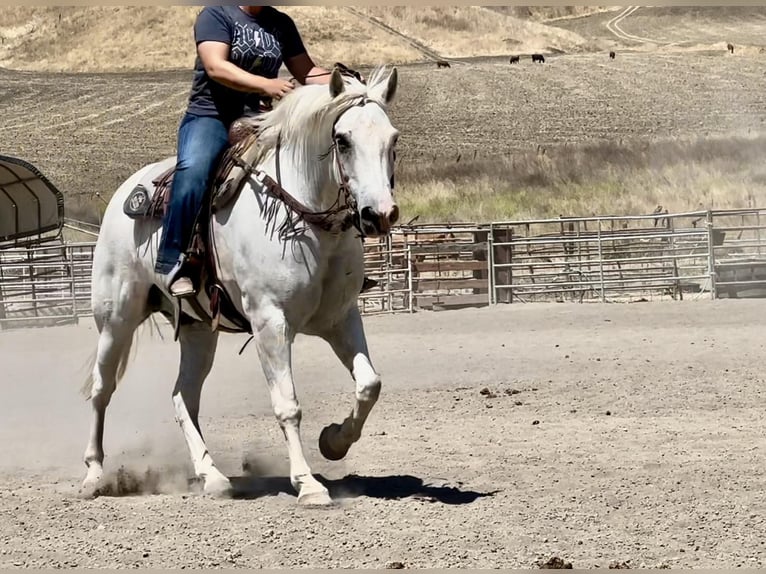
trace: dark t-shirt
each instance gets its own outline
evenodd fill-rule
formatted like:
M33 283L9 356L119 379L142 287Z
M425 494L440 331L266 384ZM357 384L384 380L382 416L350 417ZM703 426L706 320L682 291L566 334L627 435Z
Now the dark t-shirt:
M236 6L208 6L201 11L197 18L194 29L196 45L204 41L224 42L230 45L229 61L248 72L268 78L276 78L284 60L306 52L301 37L292 19L286 14L271 7L264 7L257 16L251 16ZM218 117L227 124L247 113L257 112L261 98L259 94L242 92L227 87L213 80L208 76L198 54L195 64L193 81L187 111L193 115Z

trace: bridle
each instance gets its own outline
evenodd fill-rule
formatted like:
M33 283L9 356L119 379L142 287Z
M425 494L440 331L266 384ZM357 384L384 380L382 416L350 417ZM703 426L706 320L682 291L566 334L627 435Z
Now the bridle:
M349 183L350 179L346 173L340 158L338 139L336 132L336 125L343 115L352 108L349 108L337 116L332 125L332 143L328 150L319 156L318 160L325 160L329 154L334 153L334 163L338 173L339 185L337 198L330 208L319 212L312 212L302 206L301 208L288 204L298 214L299 218L310 223L314 223L329 231L326 222L341 219L340 231L345 231L352 227L356 229L359 238L364 241L367 236L361 225L358 203L351 190ZM281 186L280 154L281 148L281 132L277 137L275 158L276 184L284 194L297 203ZM365 85L359 73L337 62L336 67L340 69L342 75L354 77ZM371 103L381 105L371 98L365 97L352 107L363 107ZM305 76L312 77L322 76L332 74L330 72ZM393 175L390 182L393 189Z
M361 225L361 218L358 208L358 204L349 186L349 178L344 169L338 151L338 137L335 131L336 124L349 109L342 111L334 121L332 127L332 138L333 142L327 151L319 156L318 160L325 160L330 153L334 153L339 180L338 196L332 206L323 211L314 211L289 194L281 185L280 153L281 149L281 133L277 134L275 157L276 181L261 170L256 170L250 162L244 160L238 153L231 160L245 171L246 176L253 176L269 195L285 204L288 209L288 216L279 228L280 236L297 233L295 216L306 223L315 225L321 229L333 233L345 232L352 227L358 231L360 240L364 241L366 236ZM358 73L340 64L336 64L342 75L353 76L364 83ZM380 104L372 99L365 97L352 107L363 107L370 103ZM392 175L391 182L392 189L394 181ZM328 75L323 73L314 76Z

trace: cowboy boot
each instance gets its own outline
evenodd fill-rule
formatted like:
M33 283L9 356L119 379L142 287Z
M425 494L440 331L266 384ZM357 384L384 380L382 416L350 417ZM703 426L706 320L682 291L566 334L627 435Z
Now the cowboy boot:
M198 271L199 266L195 258L182 255L173 270L169 273L168 286L168 290L173 297L179 298L183 298L195 295L197 294L194 278Z

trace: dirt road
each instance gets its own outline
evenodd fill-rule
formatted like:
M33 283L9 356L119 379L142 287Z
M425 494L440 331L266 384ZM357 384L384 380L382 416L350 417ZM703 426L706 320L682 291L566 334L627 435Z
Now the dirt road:
M236 355L245 337L223 335L214 369L203 394L202 425L208 444L223 471L235 478L236 500L212 500L196 494L181 433L174 423L170 395L178 354L167 327L161 326L165 341L142 334L135 359L110 407L106 430L107 471L120 492L85 502L74 495L85 470L81 462L89 418L88 405L76 394L96 333L88 320L75 327L0 332L3 457L0 461L0 567L133 567L382 567L395 560L409 567L534 567L535 561L557 555L581 569L625 560L634 566L710 567L763 566L766 562L764 480L763 327L764 301L704 301L622 305L533 305L366 319L374 362L383 374L384 390L361 439L341 463L323 461L315 444L322 426L341 419L351 406L353 384L323 342L300 337L294 356L307 456L339 502L337 509L299 509L288 481L285 443L273 417L253 347ZM250 459L250 475L242 470L243 457Z

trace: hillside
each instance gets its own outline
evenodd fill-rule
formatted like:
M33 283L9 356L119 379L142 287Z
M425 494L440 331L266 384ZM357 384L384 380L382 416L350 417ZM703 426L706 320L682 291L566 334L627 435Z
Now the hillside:
M550 50L561 51L580 51L587 48L588 41L577 33L546 25L537 20L562 13L557 9L552 12L497 11L479 7L361 8L293 6L280 8L294 18L311 53L317 61L327 65L339 60L354 66L423 61L427 57L404 38L385 29L382 23L412 38L429 49L447 57L463 57L504 54L513 51ZM156 71L170 69L189 69L194 59L192 28L199 6L68 7L0 6L0 67L23 70L95 72L102 71Z
M542 22L550 22L561 19L578 18L606 12L611 12L620 11L622 7L612 6L487 6L483 8L495 11L499 13L520 18L530 19Z
M766 144L766 108L764 104L762 59L721 53L623 53L613 62L604 54L557 55L542 67L526 60L512 67L503 59L483 59L441 70L429 63L400 66L401 88L392 109L393 122L401 130L397 174L398 193L407 219L419 214L421 221L486 220L599 212L648 213L660 203L672 210L696 210L700 205L719 207L746 206L751 199L762 205L766 196L766 171L762 159ZM174 154L177 127L188 95L189 71L136 74L69 74L0 72L1 129L3 153L32 161L66 193L68 214L93 220L103 204L94 194L110 195L122 179L142 165Z
M173 6L93 7L29 7L14 6L0 8L0 67L38 71L68 71L87 72L110 71L153 71L190 68L194 62L193 24L200 7ZM284 9L296 20L312 55L317 61L330 64L339 60L354 65L365 63L414 61L422 57L419 52L369 23L349 15L341 8L302 7Z
M399 63L401 88L391 116L401 131L397 184L403 212L425 220L489 219L601 212L647 213L660 204L674 210L763 204L766 193L766 172L761 158L766 147L766 115L762 85L766 54L761 52L766 24L766 7L685 7L629 8L522 7L408 8L288 7L320 65L342 60L366 72L377 63ZM0 128L4 153L24 158L38 166L66 193L68 213L94 220L104 204L95 193L108 197L123 178L143 164L174 154L177 124L185 107L193 50L190 30L198 7L16 7L0 8L0 67L34 70L30 73L0 69ZM535 50L551 53L545 65L533 65L527 56L511 67L504 55ZM449 69L437 68L427 54L457 59ZM604 49L615 46L618 58L611 60ZM726 50L727 40L738 46L735 55Z
M618 19L618 26L622 33L616 33L612 24L624 9L595 13L579 18L561 18L546 23L588 38L596 44L622 46L628 49L672 51L705 50L725 50L727 42L732 42L744 52L758 52L760 47L766 46L766 6L685 6L655 7L638 7L623 19Z
M624 15L625 7L581 6L347 7L291 6L280 7L294 18L314 59L325 66L339 60L354 66L414 63L439 57L458 58L534 53L596 53L612 48L648 51L721 50L731 41L744 53L757 52L766 44L763 33L766 23L766 7L641 7ZM32 71L113 72L154 71L191 68L194 57L192 27L200 6L100 6L94 7L62 6L0 6L0 67Z

